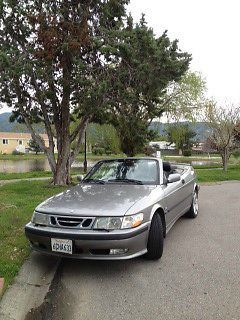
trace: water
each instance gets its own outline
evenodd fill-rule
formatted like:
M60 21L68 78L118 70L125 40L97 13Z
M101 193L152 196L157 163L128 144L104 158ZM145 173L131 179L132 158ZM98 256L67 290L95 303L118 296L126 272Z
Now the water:
M22 173L36 171L50 171L50 167L47 159L32 159L30 160L0 160L0 172L11 173ZM83 168L83 162L81 161L75 161L72 167L75 168ZM95 163L95 161L88 161L88 167L92 167Z
M201 160L197 160L199 161L191 161L191 165L194 166L214 166L219 165L219 162L217 161L211 161L211 160L209 161L205 160L207 161L203 160L205 161Z

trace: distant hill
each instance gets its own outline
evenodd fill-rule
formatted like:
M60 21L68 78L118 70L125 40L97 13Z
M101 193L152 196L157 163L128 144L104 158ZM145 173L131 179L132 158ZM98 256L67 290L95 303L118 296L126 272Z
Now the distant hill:
M16 125L15 123L11 123L9 122L9 118L11 114L12 113L4 113L0 114L0 132L14 132L15 127Z
M195 138L196 141L202 141L206 140L207 132L209 129L207 123L201 122L192 123L188 122L182 122L182 124L188 124L196 133L197 134ZM150 124L150 129L157 131L160 135L165 135L165 130L166 130L168 126L174 125L174 123L168 124L169 123L152 122L151 126Z
M0 114L0 132L14 132L29 133L29 131L25 125L26 124L20 124L16 122L10 122L9 119L11 115L12 114L7 112L5 113ZM40 133L44 133L44 129L39 125L37 125L37 131Z
M11 114L12 113L4 113L0 114L0 132L17 132L30 133L24 124L20 124L16 122L13 123L9 122L9 118ZM196 133L197 133L196 138L197 141L203 141L206 139L206 135L208 128L207 124L203 122L198 122L193 124L191 123L185 122L183 123L189 124ZM168 126L172 124L156 122L152 122L151 126L150 124L150 129L157 131L160 135L164 135L167 127ZM38 132L40 133L44 133L44 129L40 126L38 124Z

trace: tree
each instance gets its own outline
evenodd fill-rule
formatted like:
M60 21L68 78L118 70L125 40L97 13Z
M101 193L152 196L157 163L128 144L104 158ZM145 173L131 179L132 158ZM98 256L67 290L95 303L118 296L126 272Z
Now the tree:
M40 152L42 152L42 150L38 143L34 140L32 139L31 138L28 144L30 149L30 150L36 153L37 154ZM44 143L43 139L40 137L42 141L42 143Z
M205 97L206 89L206 82L204 78L202 78L201 74L197 72L188 71L182 78L179 82L173 81L169 84L166 93L164 105L166 110L166 114L177 122L186 119L192 121L199 117L199 113L201 113L204 108L205 103L206 99Z
M178 123L180 124L169 125L167 129L166 128L167 139L170 144L175 144L177 149L178 151L179 149L179 155L182 155L184 151L191 151L192 146L194 142L194 139L197 133L193 130L191 128L188 124L184 124Z
M215 147L215 142L214 144L212 140L209 136L204 142L203 144L202 151L206 153L208 153L208 154L210 158L210 154L212 153L216 153L217 151Z
M164 105L166 89L170 82L174 81L178 82L187 70L192 57L188 53L179 51L177 40L171 42L165 31L161 37L156 37L152 29L148 27L143 15L141 22L134 25L131 17L128 18L127 24L123 34L124 39L119 43L118 50L118 55L120 62L110 70L112 79L110 89L114 98L110 114L110 121L116 128L119 135L122 151L129 156L134 156L145 144L152 136L152 132L148 130L150 122L156 117L160 117L165 109Z
M53 184L64 185L70 183L70 167L79 152L87 125L92 118L102 114L102 109L105 104L109 78L108 70L110 65L117 61L115 57L116 45L121 34L125 15L125 6L129 0L93 0L76 0L72 1L64 0L55 1L24 0L14 1L2 0L0 6L0 100L13 109L13 117L20 122L24 122L35 140L47 156L53 175ZM43 123L49 140L49 148L44 144L39 135L34 129L33 123ZM56 137L58 154L56 160L54 156L54 137ZM75 129L71 131L71 121L76 121ZM71 144L75 140L75 149L71 153Z
M209 101L205 109L205 120L209 126L209 133L208 140L211 142L212 148L216 149L221 157L224 171L227 171L228 167L228 163L229 159L233 152L237 150L240 146L240 142L237 138L237 136L240 131L239 125L240 121L240 108L232 105L226 106L217 106L216 102Z
M87 145L92 147L92 149L95 147L99 148L103 148L105 152L113 154L118 154L120 151L120 144L118 136L116 130L112 125L108 124L102 124L104 125L94 123L90 123L86 131L87 135ZM84 145L82 145L80 152L83 152L84 148ZM75 144L73 143L71 147L75 150Z
M118 154L120 151L120 143L116 130L112 125L108 124L101 125L99 124L91 124L87 130L88 134L88 140L91 141L92 146L101 147L99 148L104 148L105 152L113 154Z

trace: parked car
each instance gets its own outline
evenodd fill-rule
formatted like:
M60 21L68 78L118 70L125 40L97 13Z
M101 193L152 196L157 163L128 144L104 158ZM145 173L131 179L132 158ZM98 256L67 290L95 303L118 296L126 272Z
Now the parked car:
M162 256L163 250L164 238L173 225L181 216L185 215L190 218L195 218L198 214L198 198L199 188L194 170L190 165L182 164L173 164L165 162L158 158L125 158L123 159L106 160L98 162L82 180L78 185L45 201L36 208L31 221L25 226L25 233L30 242L33 249L47 254L86 259L128 259L143 255L150 259L158 259Z

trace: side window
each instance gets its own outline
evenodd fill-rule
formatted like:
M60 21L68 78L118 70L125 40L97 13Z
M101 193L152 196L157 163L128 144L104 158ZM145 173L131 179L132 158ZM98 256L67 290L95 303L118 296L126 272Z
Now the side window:
M168 176L166 172L164 170L163 173L163 183L166 184L167 184L168 178L167 179Z
M3 143L4 145L8 145L8 139L3 139Z

